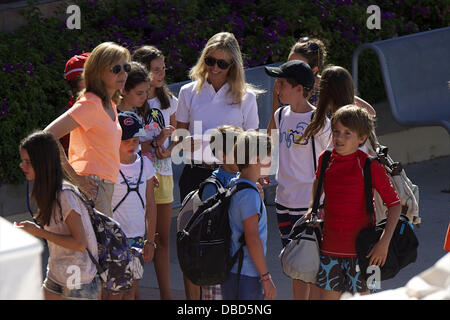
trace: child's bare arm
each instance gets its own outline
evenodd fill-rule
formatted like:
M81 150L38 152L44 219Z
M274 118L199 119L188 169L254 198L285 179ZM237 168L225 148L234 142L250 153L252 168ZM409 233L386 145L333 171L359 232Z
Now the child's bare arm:
M144 248L144 261L149 262L153 260L154 252L155 247L150 243L155 243L155 237L157 217L157 211L156 213L157 208L154 193L154 181L153 181L156 177L155 176L151 179L147 180L146 191L146 205L145 218L146 232L147 236Z
M381 267L385 264L389 246L391 240L401 214L401 203L392 207L388 208L388 212L386 224L385 228L379 240L366 257L370 258L369 263L371 265L376 265Z
M311 218L311 214L314 201L314 199L318 185L318 180L316 177L313 182L312 190L311 194L310 201L308 208L308 210L305 217L307 219L305 220L309 220ZM321 196L323 192L323 187L322 189L319 196Z
M79 214L72 210L68 215L65 221L69 230L70 234L67 235L59 234L42 229L36 224L33 222L25 221L15 224L16 227L21 229L34 236L42 238L54 243L55 244L64 248L76 251L85 252L87 245L87 239L84 230L81 218Z
M245 238L246 245L248 249L250 256L256 267L260 276L266 275L266 277L269 273L264 254L263 246L261 240L259 236L258 219L258 214L255 214L248 218L243 221ZM264 297L267 299L274 299L276 295L276 290L275 286L270 278L262 281L262 285L264 290Z
M273 94L272 109L270 121L267 129L267 133L270 137L271 133L271 130L276 128L275 124L274 115L275 111L277 110L280 105L278 99L278 95L276 85L277 82L276 79L274 85L273 90Z
M370 114L375 117L376 116L376 112L375 110L369 103L357 96L355 96L354 99L355 104L359 107L366 109L369 113Z

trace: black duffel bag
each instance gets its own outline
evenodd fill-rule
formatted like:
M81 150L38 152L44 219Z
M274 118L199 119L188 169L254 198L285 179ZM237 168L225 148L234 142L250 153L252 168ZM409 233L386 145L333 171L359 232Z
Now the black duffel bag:
M392 278L403 268L409 264L415 262L417 257L417 249L419 244L416 236L413 230L413 226L406 215L401 215L389 245L388 252L384 266L380 268L381 274L381 280L386 280ZM386 223L386 218L374 226L363 229L358 235L356 242L356 249L361 272L366 280L372 273L368 272L369 263L369 258L366 257L379 240L384 230ZM370 165L375 158L369 156L365 163L364 169L365 191L367 214L374 218L372 183Z

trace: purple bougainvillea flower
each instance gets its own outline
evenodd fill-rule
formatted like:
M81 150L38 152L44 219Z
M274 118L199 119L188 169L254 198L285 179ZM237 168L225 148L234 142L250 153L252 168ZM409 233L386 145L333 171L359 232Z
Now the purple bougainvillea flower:
M6 117L8 114L8 110L9 108L8 103L6 99L2 99L1 101L0 99L0 117Z
M14 71L14 66L10 64L5 64L2 68L3 71L7 73L12 73L10 72Z
M387 11L386 12L382 12L381 14L381 18L384 19L391 19L395 18L395 14L391 12Z

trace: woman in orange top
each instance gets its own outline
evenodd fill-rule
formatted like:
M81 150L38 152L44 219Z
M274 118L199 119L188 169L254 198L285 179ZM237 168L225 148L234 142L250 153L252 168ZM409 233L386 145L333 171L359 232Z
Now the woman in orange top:
M113 188L118 176L120 167L119 150L121 138L121 128L118 121L116 104L127 78L127 73L130 69L130 54L127 49L112 42L106 42L97 46L92 52L84 66L83 76L86 87L80 94L74 106L48 125L44 130L50 132L58 139L66 134L70 133L69 155L67 159L61 145L62 164L66 173L95 204L96 209L112 217L111 202Z

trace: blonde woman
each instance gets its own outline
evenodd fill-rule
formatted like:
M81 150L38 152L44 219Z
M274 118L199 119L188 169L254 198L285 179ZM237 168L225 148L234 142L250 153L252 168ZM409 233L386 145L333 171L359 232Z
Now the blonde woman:
M69 155L68 159L62 151L61 156L62 165L67 174L95 204L96 209L112 217L111 203L113 188L118 176L120 165L119 150L122 131L118 121L116 104L127 79L127 73L130 69L130 54L127 49L112 42L106 42L97 46L92 52L84 66L83 76L86 87L80 94L74 106L48 125L44 130L51 133L58 139L66 134L70 133Z
M213 157L209 145L209 136L207 131L223 125L234 125L245 130L258 129L259 122L256 98L257 91L245 82L245 76L242 57L238 42L232 33L222 32L216 34L209 39L196 64L190 71L190 77L193 81L183 86L180 90L178 99L178 108L176 113L177 129L183 128L189 130L191 137L196 133L195 139L199 139L198 134L202 135L202 150L196 150L189 158L192 162L185 165L179 181L180 197L182 201L189 192L197 188L201 182L210 176L217 167L214 163L218 161ZM185 287L187 299L200 299L200 289L185 278Z

